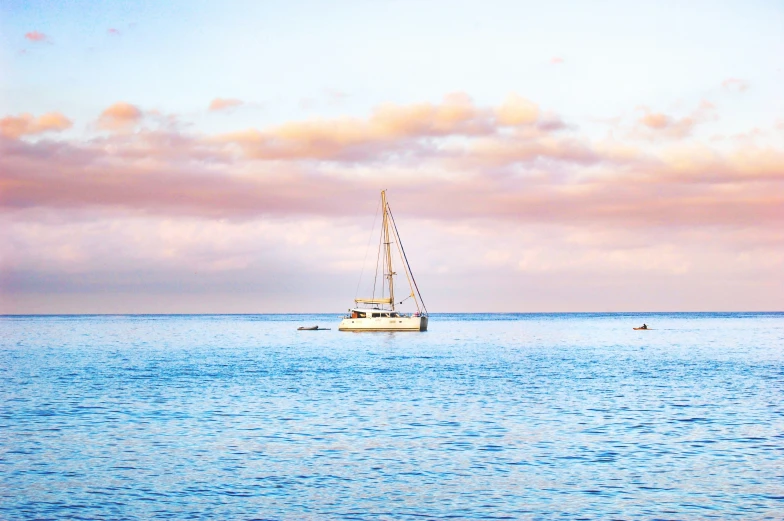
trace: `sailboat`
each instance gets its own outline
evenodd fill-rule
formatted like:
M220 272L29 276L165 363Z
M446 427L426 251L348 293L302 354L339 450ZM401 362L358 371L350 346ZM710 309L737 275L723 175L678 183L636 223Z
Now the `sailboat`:
M373 293L370 298L354 298L355 307L349 309L348 314L343 317L339 327L340 331L426 331L428 324L428 314L406 256L396 225L386 198L386 190L382 190L381 195L382 222L376 267L376 274L381 273L381 286L377 295L375 279ZM395 299L395 273L393 265L392 244L395 244L401 262L401 266L406 276L410 291L409 295L397 303ZM395 307L412 298L417 311L410 314L399 313Z

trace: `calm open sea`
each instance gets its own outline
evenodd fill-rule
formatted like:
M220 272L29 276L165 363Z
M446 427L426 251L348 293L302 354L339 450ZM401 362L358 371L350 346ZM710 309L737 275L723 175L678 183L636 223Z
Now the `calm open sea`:
M0 317L0 519L479 519L784 519L784 313L729 313L725 314L611 314L433 315L427 333L338 333L338 315L158 316L74 316ZM297 332L297 325L333 327L331 331ZM654 331L632 331L645 320Z

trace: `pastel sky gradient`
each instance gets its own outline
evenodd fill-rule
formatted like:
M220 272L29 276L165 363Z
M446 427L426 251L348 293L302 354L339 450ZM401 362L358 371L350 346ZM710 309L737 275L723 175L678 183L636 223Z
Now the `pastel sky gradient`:
M343 312L354 299L381 188L386 188L422 292L430 311L593 311L784 310L784 6L772 1L614 2L479 1L233 2L4 1L0 4L0 313Z

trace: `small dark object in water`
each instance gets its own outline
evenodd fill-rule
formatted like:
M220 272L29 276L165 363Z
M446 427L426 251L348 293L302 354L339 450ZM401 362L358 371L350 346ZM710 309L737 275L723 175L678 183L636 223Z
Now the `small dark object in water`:
M321 328L318 326L306 327L302 326L297 328L297 330L302 331L321 330L330 330L330 328Z

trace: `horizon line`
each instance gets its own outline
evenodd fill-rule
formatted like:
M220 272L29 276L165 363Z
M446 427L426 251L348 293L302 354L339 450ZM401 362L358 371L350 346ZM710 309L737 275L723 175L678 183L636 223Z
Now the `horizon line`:
M742 313L755 314L784 314L784 310L750 310L694 311L638 311L631 310L627 311L503 311L481 312L444 312L428 313L428 315L545 315L560 314L564 315L605 314L738 314ZM340 315L340 313L330 312L270 312L248 313L223 313L219 312L211 313L119 313L0 313L0 317L57 317L80 316L171 316L268 316L291 315L296 316L319 315Z

